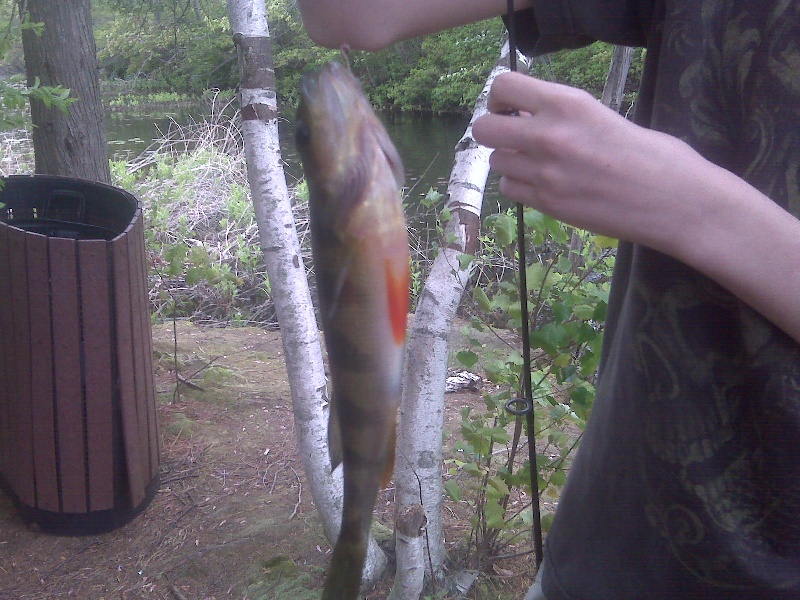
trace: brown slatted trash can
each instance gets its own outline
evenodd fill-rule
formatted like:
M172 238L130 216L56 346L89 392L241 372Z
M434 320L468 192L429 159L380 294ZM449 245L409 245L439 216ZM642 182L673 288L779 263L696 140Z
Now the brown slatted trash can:
M0 195L0 437L0 486L11 496L24 518L47 532L73 535L101 533L126 523L145 508L158 488L159 455L142 215L136 198L122 189L87 181L39 175L5 177Z

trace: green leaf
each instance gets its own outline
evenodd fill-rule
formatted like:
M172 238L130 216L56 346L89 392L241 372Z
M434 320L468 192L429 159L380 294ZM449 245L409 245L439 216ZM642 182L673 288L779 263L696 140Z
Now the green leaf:
M566 473L562 470L557 470L552 473L550 480L550 484L559 487L563 487L566 481Z
M465 368L470 369L478 362L479 358L477 354L469 350L462 350L456 353L456 358Z
M527 209L524 211L523 220L526 228L538 232L544 233L546 229L544 214L534 209Z
M430 187L424 198L421 200L421 204L427 208L431 207L442 199L443 195L436 190L432 187Z
M551 323L543 326L531 332L530 338L532 347L539 347L552 357L559 355L559 350L569 338L567 331L563 325Z
M585 304L573 306L572 310L574 315L580 319L584 321L594 319L595 311L595 307L588 305Z
M541 515L541 524L543 532L549 532L552 526L554 518L554 513L548 512Z
M447 494L452 500L456 502L460 502L462 498L462 493L456 481L451 479L444 482L444 489Z
M528 288L531 292L537 294L541 288L543 296L547 296L551 288L563 278L560 274L540 263L534 262L526 268L526 273Z
M480 310L487 313L492 311L492 306L490 301L486 293L483 288L476 286L473 290L473 299L477 305Z
M599 301L596 306L592 315L592 319L599 322L604 322L605 320L608 306L606 302L602 301Z
M511 490L509 488L503 480L496 476L493 476L488 478L488 484L505 496L511 494Z
M485 503L484 510L487 527L494 529L502 529L505 525L504 511L503 507L494 501Z
M490 381L494 383L499 383L502 381L504 372L506 371L505 366L502 362L495 360L487 363L484 368L487 378Z
M483 474L479 466L474 462L466 463L463 467L463 471L468 474L479 477Z
M468 269L471 264L475 258L475 256L470 254L463 253L458 256L459 266L462 271Z
M498 214L492 223L494 227L495 237L497 244L501 247L509 246L514 241L514 228L511 218L505 214Z
M594 244L600 248L617 248L618 244L618 240L607 236L599 235L594 236Z

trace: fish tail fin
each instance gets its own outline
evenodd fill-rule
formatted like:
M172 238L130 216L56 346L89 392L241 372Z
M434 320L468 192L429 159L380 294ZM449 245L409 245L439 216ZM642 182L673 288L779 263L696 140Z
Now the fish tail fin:
M335 545L331 562L325 582L321 600L357 600L359 594L366 552L366 541L356 541L344 539L340 536Z

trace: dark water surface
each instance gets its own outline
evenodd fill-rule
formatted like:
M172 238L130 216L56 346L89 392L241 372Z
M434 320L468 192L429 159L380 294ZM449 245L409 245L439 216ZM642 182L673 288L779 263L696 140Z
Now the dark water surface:
M467 116L457 115L415 115L404 113L382 113L381 117L403 160L405 166L407 203L410 209L432 188L441 193L446 191L454 156L454 146L463 134L469 120ZM154 139L160 138L171 126L188 124L193 121L202 121L208 110L208 105L192 106L145 115L110 109L106 112L106 129L112 157L121 158L135 156L144 151ZM280 120L281 149L286 166L287 182L291 187L302 177L302 171L294 143L294 132L291 117ZM485 209L496 210L496 185L490 185Z

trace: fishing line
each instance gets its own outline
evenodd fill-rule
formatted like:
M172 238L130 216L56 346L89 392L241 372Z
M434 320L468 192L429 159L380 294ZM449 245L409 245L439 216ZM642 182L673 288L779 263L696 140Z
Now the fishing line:
M523 205L517 202L516 207L518 259L519 271L518 275L521 318L520 332L522 337L523 355L523 366L521 375L524 398L513 398L506 403L506 410L515 415L526 417L532 499L534 556L537 571L543 560L543 545L541 523L541 511L539 501L538 471L536 458L535 437L535 418L532 389L531 367L530 328L529 323L526 248ZM517 37L514 4L513 0L507 0L507 26L509 38L509 71L517 71Z

